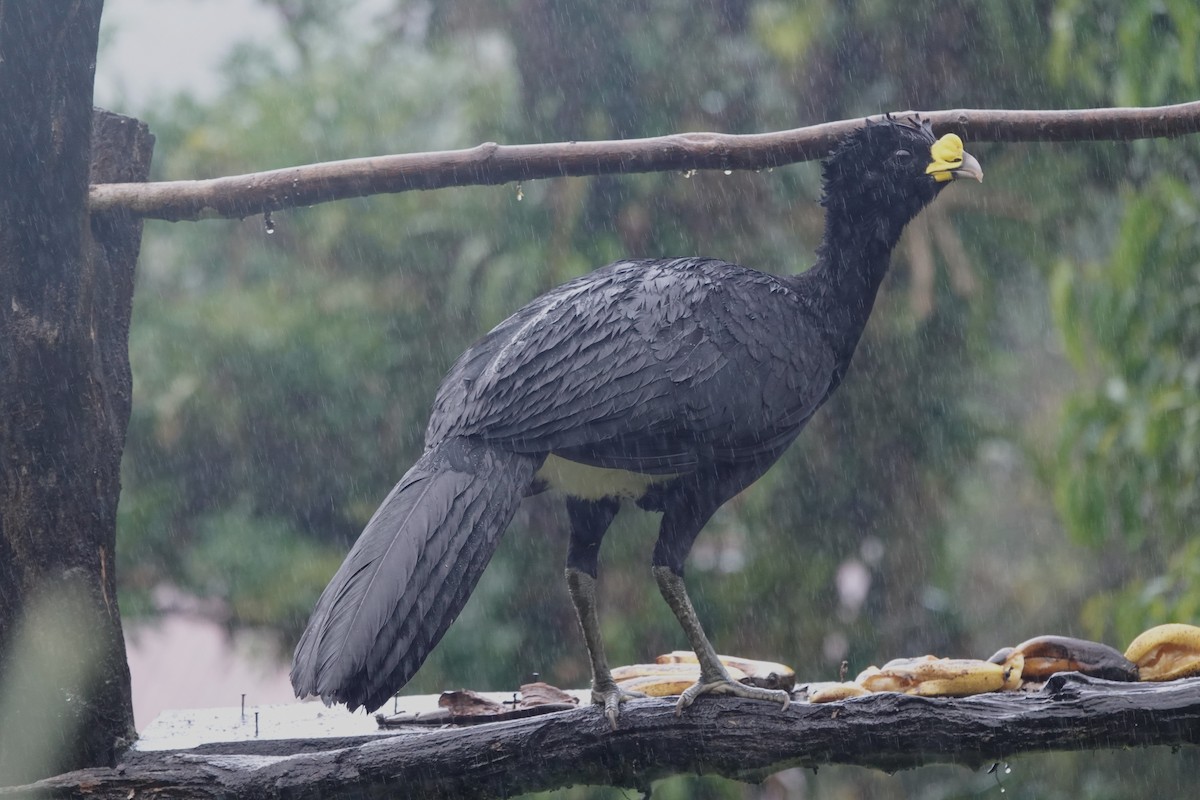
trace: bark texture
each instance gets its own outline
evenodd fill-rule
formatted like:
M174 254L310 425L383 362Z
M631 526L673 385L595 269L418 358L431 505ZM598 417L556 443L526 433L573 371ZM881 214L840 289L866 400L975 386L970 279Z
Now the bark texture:
M0 265L0 784L29 780L66 769L112 764L134 734L128 671L116 598L114 554L120 461L129 414L128 324L141 223L124 212L89 217L87 200L90 181L145 181L153 141L143 124L97 111L93 138L92 90L101 0L48 3L0 1Z
M0 798L82 798L124 800L148 792L159 798L403 798L492 798L582 784L603 784L647 789L652 780L677 773L711 773L753 781L781 768L839 763L873 767L890 771L937 762L979 766L1024 753L1163 745L1200 745L1200 678L1161 684L1113 683L1069 673L1054 676L1042 691L1033 694L999 693L952 700L882 693L827 705L793 703L789 709L731 698L703 698L676 718L673 701L645 699L623 706L620 729L613 733L599 710L589 707L539 717L460 728L408 730L387 738L240 742L172 752L130 753L117 770L90 770L61 776L30 786L0 791Z

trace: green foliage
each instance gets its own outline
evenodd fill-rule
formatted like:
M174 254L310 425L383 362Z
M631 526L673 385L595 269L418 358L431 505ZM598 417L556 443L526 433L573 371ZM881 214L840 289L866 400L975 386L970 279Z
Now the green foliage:
M501 197L448 191L438 196L410 195L346 203L276 215L273 235L258 221L147 228L131 342L136 394L126 457L121 552L125 589L141 595L164 579L227 599L234 620L264 622L297 631L328 574L328 565L362 527L376 503L421 446L424 417L440 372L474 333L462 327L464 316L511 304L506 284L476 286L475 275L496 256L495 225L476 225L506 206ZM397 149L387 131L407 130L416 150L471 141L479 115L504 103L504 76L469 71L460 57L399 48L367 62L340 57L309 72L287 73L261 55L243 54L231 68L231 89L211 108L183 98L156 128L160 139L159 176L223 174L282 164ZM242 539L277 542L272 551L323 566L293 572L279 587L290 599L272 602L240 592L239 585L264 593L279 578L270 559L244 560L261 578L215 584L196 561L214 555L212 539L234 543L231 525ZM390 81L378 69L402 64L406 81ZM337 110L352 99L347 87L355 91L353 116ZM430 105L444 94L456 100Z
M1160 558L1183 545L1171 560L1188 562L1187 542L1200 512L1200 225L1200 204L1188 186L1171 176L1159 175L1135 194L1129 193L1110 257L1101 263L1062 262L1054 275L1055 311L1076 368L1095 374L1095 387L1079 392L1065 407L1065 424L1061 435L1059 501L1070 529L1080 540L1097 544L1108 538L1122 540L1131 549L1152 557L1138 562L1139 572L1122 598L1140 607L1139 624L1193 619L1200 586L1181 594L1179 581L1172 580L1177 605L1163 604L1163 594L1150 588L1166 580L1165 576L1144 586L1140 568L1154 569ZM1121 635L1134 636L1140 627L1116 626ZM1108 605L1111 616L1129 615L1116 610L1123 602ZM1094 630L1106 629L1092 615ZM1153 598L1156 614L1150 614L1149 599Z
M1196 587L1200 585L1200 540L1192 540L1184 543L1173 552L1164 573L1146 580L1135 580L1113 589L1096 593L1082 609L1081 618L1084 627L1091 635L1126 644L1143 631L1167 620L1200 620L1200 593Z
M1064 254L1052 272L1051 293L1055 315L1067 353L1085 384L1064 403L1055 494L1066 525L1078 540L1096 546L1112 542L1127 554L1115 577L1122 589L1104 589L1089 601L1084 614L1089 631L1127 641L1147 626L1168 621L1194 621L1200 586L1187 579L1196 555L1186 540L1195 533L1200 499L1200 205L1192 188L1200 171L1200 152L1193 142L1139 142L1128 148L1125 163L1108 177L1075 225L1093 239L1092 246ZM1050 64L1057 80L1080 91L1089 102L1151 105L1192 98L1200 86L1200 12L1193 3L1118 3L1073 1L1058 4Z
M1189 188L1173 178L1161 177L1129 199L1111 259L1103 264L1060 264L1055 276L1056 309L1074 361L1080 368L1099 363L1105 375L1101 390L1076 398L1067 410L1068 427L1064 431L1064 466L1076 468L1072 479L1064 484L1064 500L1076 535L1091 540L1123 532L1137 546L1150 531L1162 542L1180 541L1192 529L1196 512L1200 510L1200 332L1200 207Z
M304 619L311 609L312 587L322 584L341 561L340 553L316 546L310 539L299 535L287 520L268 517L243 508L234 507L195 519L196 546L188 551L182 572L188 584L203 596L225 598L237 620L244 624L275 626L281 621Z
M1052 16L1053 37L1049 51L1049 65L1052 76L1059 84L1073 86L1091 100L1122 105L1153 105L1179 101L1194 96L1200 81L1200 8L1188 0L1167 0L1163 2L1123 2L1119 0L1059 0Z

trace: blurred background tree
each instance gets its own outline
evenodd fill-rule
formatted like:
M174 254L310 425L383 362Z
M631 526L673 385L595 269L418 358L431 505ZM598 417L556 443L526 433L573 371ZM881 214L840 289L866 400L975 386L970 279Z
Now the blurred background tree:
M989 175L983 189L952 189L905 234L846 385L769 475L721 510L697 543L688 568L694 598L720 650L790 662L809 680L924 651L985 658L996 648L1047 632L1094 635L1120 647L1147 625L1198 619L1200 480L1200 203L1194 193L1200 154L1191 140L1121 144L971 145ZM440 377L464 346L542 290L624 256L712 255L777 273L805 270L820 236L819 171L810 165L757 173L600 177L367 198L245 221L146 226L131 344L136 393L126 456L119 550L124 609L154 614L153 589L167 584L220 602L223 622L273 629L286 659L316 597L381 498L419 452L429 405ZM868 0L385 1L368 27L345 24L356 1L262 0L281 16L288 50L237 49L213 99L182 95L138 112L159 136L156 178L198 178L355 156L516 142L649 136L688 130L757 132L904 108L1037 107L1178 102L1196 96L1200 15L1188 2L1049 0L1025 4ZM566 523L555 499L527 501L467 608L408 690L510 689L534 670L557 685L584 686L587 663L561 579ZM647 571L655 518L623 512L605 545L601 577L602 620L615 662L635 661L683 645ZM1102 761L1075 754L1023 760L1003 781L1014 797L1119 797L1182 786L1198 757L1143 752ZM762 792L771 796L959 796L994 787L994 778L947 767L892 777L850 768L778 776ZM677 779L661 785L655 797L735 797L761 791L710 779Z
M1066 404L1056 467L1058 504L1065 524L1077 541L1110 548L1119 560L1111 582L1088 600L1082 619L1090 634L1122 640L1163 619L1197 620L1200 611L1200 433L1200 201L1194 189L1200 179L1200 145L1191 137L1176 142L1148 141L1125 145L1125 165L1085 195L1092 212L1073 221L1092 244L1062 251L1051 277L1053 308L1074 368L1083 379ZM1184 4L1074 3L1063 3L1050 53L1051 70L1060 84L1073 88L1086 103L1152 105L1200 92L1200 9ZM1115 49L1094 45L1104 38L1120 44Z

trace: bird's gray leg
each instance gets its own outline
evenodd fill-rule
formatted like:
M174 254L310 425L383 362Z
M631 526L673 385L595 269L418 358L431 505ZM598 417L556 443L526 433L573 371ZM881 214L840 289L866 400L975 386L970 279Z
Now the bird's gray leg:
M655 565L652 570L661 593L680 623L699 662L701 673L699 680L681 694L676 706L677 716L700 695L705 693L730 694L741 697L766 700L778 703L786 710L791 700L790 694L783 690L774 690L745 685L731 678L706 635L696 614L686 590L683 578L670 567Z
M592 702L602 707L612 729L616 731L620 703L643 695L620 689L614 681L603 648L595 602L595 578L569 566L566 571L568 589L575 607L587 648L592 668Z
M571 532L566 571L567 587L574 606L586 644L592 669L592 703L602 706L612 728L616 730L620 703L641 695L619 689L613 680L604 651L597 611L595 583L598 567L598 553L601 538L619 508L618 501L610 498L598 501L586 501L570 498L566 502L571 525Z
M654 553L652 570L661 593L682 627L699 663L701 674L698 681L682 693L676 707L677 716L700 695L707 693L730 694L742 697L779 702L786 710L791 700L789 692L745 685L731 679L705 633L688 595L683 578L683 563L701 529L721 503L749 481L741 482L731 477L727 480L709 485L699 481L694 487L683 487L678 498L670 498L664 505L664 515Z

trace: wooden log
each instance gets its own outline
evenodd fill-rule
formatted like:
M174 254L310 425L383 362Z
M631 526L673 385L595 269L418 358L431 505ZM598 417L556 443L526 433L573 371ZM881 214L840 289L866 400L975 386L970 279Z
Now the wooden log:
M787 710L742 699L704 697L678 718L670 701L646 699L624 705L619 730L611 731L601 713L592 707L507 722L430 730L416 729L369 741L304 739L226 743L179 751L129 754L117 768L74 772L26 786L0 791L0 798L110 798L124 800L149 792L160 798L248 797L301 799L340 796L404 798L494 798L585 783L647 788L653 779L681 773L705 773L752 781L785 767L852 764L892 771L936 762L978 766L1024 753L1163 745L1200 745L1200 678L1157 684L1114 683L1067 673L1054 676L1039 693L992 693L959 699L927 698L888 693L819 705L793 703Z

